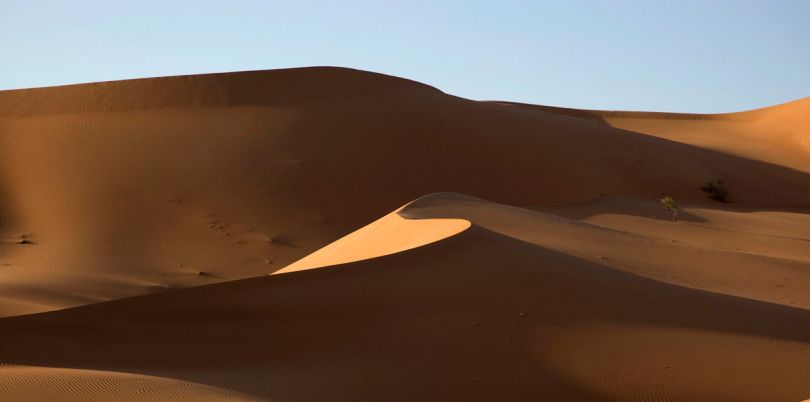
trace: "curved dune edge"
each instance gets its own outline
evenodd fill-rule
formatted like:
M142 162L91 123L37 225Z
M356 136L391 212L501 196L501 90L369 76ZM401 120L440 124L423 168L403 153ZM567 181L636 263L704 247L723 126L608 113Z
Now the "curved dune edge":
M595 203L537 210L513 207L462 194L441 192L423 196L370 224L273 273L286 273L378 258L424 246L458 234L474 225L511 238L595 262L612 268L666 283L805 309L810 306L805 265L810 255L806 250L806 223L799 213L779 217L762 213L722 212L683 207L684 221L674 226L655 201L601 200ZM792 237L775 237L773 232L757 230L758 226L777 228L782 233L790 233ZM576 216L608 213L605 218L590 219ZM717 239L717 233L726 233L722 241Z
M261 399L243 393L191 382L145 375L97 370L9 365L0 365L0 396L11 400L86 401L170 401L253 401Z
M412 249L436 242L455 235L471 227L471 222L464 219L409 219L398 214L405 209L407 205L343 237L305 257L273 273L273 275L312 269L358 261L384 256Z
M494 102L503 105L580 119L595 124L633 132L712 150L743 158L761 161L805 172L810 172L810 129L810 96L782 104L738 112L707 114L631 111L588 110L505 102Z
M616 230L598 229L559 215L503 205L461 194L434 192L396 211L405 224L436 218L472 221L470 228L432 245L383 257L292 275L268 276L131 298L50 313L0 320L2 361L26 366L77 367L100 370L112 368L239 391L276 400L692 400L802 400L807 392L801 379L810 377L810 311L692 289L605 267L610 264L623 265L642 254L655 256L654 268L667 261L727 276L740 261L722 256L721 264L692 248L666 254L679 246L666 240L652 243ZM375 241L398 237L373 229L365 234ZM695 228L660 220L664 228ZM628 206L643 218L651 215L637 205ZM681 219L696 221L687 207ZM611 208L588 212L622 211Z
M771 117L778 115L794 113L806 114L810 108L810 97L805 97L782 103L746 110L721 113L696 113L617 110L582 109L504 101L488 101L493 103L538 110L575 117L597 120L610 118L631 119L687 120L747 121Z

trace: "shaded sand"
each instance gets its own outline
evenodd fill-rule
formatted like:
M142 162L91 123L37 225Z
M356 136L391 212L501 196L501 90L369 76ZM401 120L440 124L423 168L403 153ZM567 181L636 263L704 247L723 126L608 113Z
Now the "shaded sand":
M579 226L592 232L609 231L551 215L494 204L461 195L436 194L410 204L398 213L410 219L468 219L473 226L444 240L386 256L334 266L137 297L61 311L0 320L0 357L4 363L122 371L194 382L277 400L738 400L800 400L806 396L810 365L810 311L667 284L541 246L542 237L526 242L523 230L567 236L559 225ZM514 221L509 215L520 213L536 217ZM386 231L387 236L395 238L397 231Z
M207 401L256 401L261 399L247 395L188 382L140 375L102 371L20 366L0 366L2 377L0 381L0 400L37 401L169 401L188 400Z
M620 130L602 122L544 109L462 99L409 80L350 69L310 68L146 79L0 92L0 315L16 315L269 274L422 195L438 191L457 191L512 205L556 204L596 198L603 194L651 200L666 191L683 203L709 203L699 186L715 177L725 178L735 206L764 207L810 204L810 174L795 156L798 148L781 133L769 147L754 147L744 153L728 147L706 148L692 140ZM724 127L724 144L745 144L749 134L770 142L771 133L805 129L810 110L806 101L764 109L762 120L710 120ZM668 115L659 121L664 132L674 120ZM741 125L748 127L745 136L734 130Z
M620 270L674 284L810 309L810 214L810 210L789 212L760 212L720 210L684 206L681 221L673 225L666 210L655 201L643 201L620 199L604 199L542 210L573 217L589 216L579 221L547 213L495 204L471 197L454 194L436 194L426 206L418 200L408 206L405 216L424 218L453 218L468 219L489 230L539 246L582 258Z

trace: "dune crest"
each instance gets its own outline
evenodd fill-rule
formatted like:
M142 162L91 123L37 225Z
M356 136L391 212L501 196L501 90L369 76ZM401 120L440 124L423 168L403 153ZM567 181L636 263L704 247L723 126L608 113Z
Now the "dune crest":
M407 212L409 203L398 209L295 262L275 272L274 275L341 264L383 256L423 246L447 238L463 231L470 227L471 222L461 219L411 219L403 217L403 213Z
M539 110L578 118L608 126L654 136L738 156L760 160L789 167L805 172L810 172L810 97L808 97L778 105L740 112L711 114L590 110L584 110L502 102L501 103L533 110Z
M620 270L664 282L796 307L810 309L810 247L810 216L807 208L776 213L716 210L686 205L682 206L683 220L678 224L671 224L666 210L655 201L607 198L561 206L526 209L499 204L468 195L453 193L433 193L419 198L376 221L353 232L277 272L282 273L338 265L406 251L446 239L474 226L532 244L582 258Z
M361 237L385 244L409 238L422 242L453 225L461 232L408 250L319 269L310 269L124 299L66 310L0 319L3 340L0 358L10 364L100 370L106 368L223 388L270 399L324 400L328 399L417 400L688 400L799 400L807 393L802 379L810 377L810 310L738 297L747 292L764 301L790 290L761 282L770 264L757 265L757 257L739 259L723 268L697 248L641 236L641 232L661 223L677 228L664 217L649 217L637 234L547 213L496 204L461 194L442 193L420 198L399 210L400 220L384 219L343 239L351 247L337 248L332 257L345 258ZM750 282L707 281L702 273L720 271L722 277L763 275ZM810 282L797 274L808 266L805 261L797 265L788 287ZM599 212L598 203L563 211L568 215ZM701 290L666 283L674 273ZM657 253L660 261L673 260L673 265L644 262L643 255ZM696 221L704 212L688 207L684 218ZM628 201L624 207L643 211L643 207ZM705 228L688 226L680 229L700 233ZM325 252L320 263L337 262ZM0 367L0 389L7 378ZM745 213L732 218L745 222Z
M410 89L440 92L435 88L415 81L387 75L340 67L309 67L301 68L234 72L134 79L50 87L0 91L0 118L13 118L82 113L113 113L179 108L257 106L303 106L315 103L379 96L387 93Z

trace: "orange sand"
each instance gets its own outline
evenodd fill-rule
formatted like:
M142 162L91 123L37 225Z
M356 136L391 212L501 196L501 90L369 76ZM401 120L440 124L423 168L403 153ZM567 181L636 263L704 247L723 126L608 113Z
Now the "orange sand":
M754 111L717 115L592 111L462 99L406 79L341 68L309 68L147 79L0 92L0 317L0 400L225 400L747 400L800 401L810 394L810 98ZM726 179L731 203L711 201L699 187L714 177ZM681 202L681 222L673 223L657 199L663 191Z

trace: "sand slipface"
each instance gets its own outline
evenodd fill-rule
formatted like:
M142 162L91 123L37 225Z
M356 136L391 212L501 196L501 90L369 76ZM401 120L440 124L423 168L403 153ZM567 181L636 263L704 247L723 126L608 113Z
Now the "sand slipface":
M356 70L321 67L315 68L172 77L0 92L0 316L0 400L749 400L800 401L810 395L810 171L808 152L809 99L747 112L714 115L597 111L461 99L409 80ZM726 181L730 203L711 201L700 186L719 177ZM673 223L657 199L665 191L681 203L680 222Z
M399 213L403 208L407 209L407 205L326 246L274 273L279 274L353 262L391 254L426 245L454 235L470 227L471 223L463 219L405 219Z

